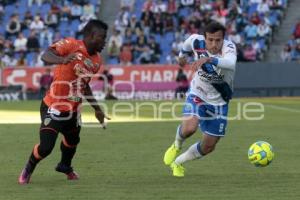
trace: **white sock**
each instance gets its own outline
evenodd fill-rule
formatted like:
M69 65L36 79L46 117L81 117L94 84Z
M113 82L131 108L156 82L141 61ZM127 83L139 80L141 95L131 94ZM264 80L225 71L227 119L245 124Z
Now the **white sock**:
M182 136L181 127L183 126L179 125L177 128L177 130L174 144L177 149L181 149L182 147L182 145L185 140L186 139Z
M200 159L202 156L198 149L199 148L200 150L200 142L196 143L189 147L189 149L177 157L175 161L176 164L182 164L186 162L191 160Z

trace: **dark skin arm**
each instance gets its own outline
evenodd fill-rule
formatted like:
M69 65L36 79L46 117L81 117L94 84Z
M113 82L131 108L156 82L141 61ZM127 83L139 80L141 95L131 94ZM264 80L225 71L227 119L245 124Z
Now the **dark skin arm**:
M106 125L104 123L104 119L110 120L110 118L104 114L104 113L98 104L92 93L91 89L89 85L88 83L85 89L85 94L84 94L86 99L94 109L95 111L95 116L99 122L102 126L103 129L106 129Z
M50 48L48 48L43 54L41 58L42 60L48 64L66 64L75 60L76 60L76 54L74 53L72 53L68 55L64 56L60 56L54 49Z

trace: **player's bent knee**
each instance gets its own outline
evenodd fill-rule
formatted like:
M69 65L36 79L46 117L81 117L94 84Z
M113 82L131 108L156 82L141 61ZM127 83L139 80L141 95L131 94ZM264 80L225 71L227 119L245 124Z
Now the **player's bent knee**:
M197 131L199 123L199 119L196 117L187 117L189 118L184 118L183 122L182 123L182 133L183 135L188 137L192 135Z
M56 140L57 136L57 131L51 128L42 128L40 131L40 143L37 148L37 153L40 157L44 158L48 156L52 151L55 145Z
M193 126L189 127L184 127L182 130L182 134L186 136L189 136L193 134L197 131L197 127L191 127Z
M54 145L39 145L38 150L38 154L43 158L44 158L51 154L52 151L54 147Z
M78 137L74 138L73 140L71 140L70 144L74 146L77 146L80 142L80 137Z
M64 136L63 140L63 144L67 147L71 148L75 148L80 142L80 137L76 137L68 139L67 140Z

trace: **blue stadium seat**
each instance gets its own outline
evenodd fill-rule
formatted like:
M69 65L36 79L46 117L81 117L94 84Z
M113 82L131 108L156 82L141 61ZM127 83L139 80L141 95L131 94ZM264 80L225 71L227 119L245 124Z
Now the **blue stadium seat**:
M4 11L5 15L9 15L13 14L16 8L15 5L8 5L4 7Z
M21 54L21 53L14 53L14 58L18 60L19 58L20 60Z
M25 29L21 32L24 34L24 37L29 37L30 33L30 30L29 29Z
M32 5L29 9L32 15L34 16L38 13L41 13L41 11L37 4L32 4Z
M169 53L171 50L171 45L169 43L163 42L161 44L161 49L163 53Z
M62 38L70 36L68 31L66 30L60 30L59 32Z
M5 31L5 27L4 29L3 26L0 26L0 34L3 35L4 35Z
M287 3L287 1L289 0L282 0L284 6L287 6L288 1Z
M19 4L21 8L22 7L27 8L28 6L28 0L20 0Z
M144 2L143 0L136 0L135 5L135 10L142 11L143 6Z
M164 36L164 40L168 42L170 44L174 41L175 37L174 33L172 32L167 32Z
M251 45L252 41L251 39L246 39L245 42L246 45Z
M166 57L167 59L168 54L166 55L164 55L160 56L159 64L163 64L167 62Z
M28 0L19 0L20 4L23 5L27 6L28 4Z
M277 24L278 22L277 15L272 15L272 13L271 13L268 18L269 19L272 26L278 25Z
M17 37L15 36L10 36L10 40L11 40L13 44L14 42L15 41Z
M42 4L40 11L41 9L41 13L46 14L50 11L51 7L52 6L48 3L43 3L45 4Z
M23 19L25 14L28 9L25 7L21 6L17 9L19 10L17 11L20 16L20 20L22 18Z
M143 8L144 1L142 0L136 0L134 8L135 9L134 13L137 17L137 19L140 19L141 17L142 12L141 12Z
M71 30L76 31L78 31L78 26L80 25L80 21L78 20L72 20L71 25Z
M159 34L155 34L154 37L156 42L160 44L161 44L162 40L162 36Z
M99 0L89 0L90 3L94 5L98 5L99 4ZM100 2L101 2L101 1L100 0Z
M248 10L248 16L250 16L255 12L257 11L258 4L256 3L252 4L251 4Z
M8 22L10 18L11 14L5 14L3 19L3 23L5 24L5 27Z
M64 31L68 29L68 23L64 21L61 21L59 24L58 28L59 32L60 32Z
M240 1L243 6L241 7L242 9L246 9L248 4L248 0L240 0Z
M27 63L29 66L33 66L34 62L34 59L36 55L36 53L32 52L26 54L26 59Z
M114 65L118 64L119 63L117 58L109 58L107 62L107 64Z
M258 41L261 49L266 50L267 48L266 43L266 39L262 38L263 39L259 39Z
M179 10L179 16L187 17L190 13L191 13L189 8L187 7L183 7L183 8Z

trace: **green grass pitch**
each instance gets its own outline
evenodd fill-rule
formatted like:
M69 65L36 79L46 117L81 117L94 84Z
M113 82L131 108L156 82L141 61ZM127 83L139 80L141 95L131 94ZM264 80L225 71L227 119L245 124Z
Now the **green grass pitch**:
M300 122L300 98L268 98L264 99L235 99L230 105L230 115L234 116L239 109L238 105L243 105L248 102L259 102L263 104L265 109L263 119L258 121L249 121L244 119L229 121L226 137L222 139L213 153L205 158L186 164L186 175L183 179L171 177L171 172L163 163L162 159L165 151L173 141L178 121L137 122L133 120L129 122L109 123L106 131L99 128L83 128L81 134L81 142L74 160L73 166L80 175L81 180L72 182L67 181L65 176L53 170L60 158L59 139L54 150L51 155L40 163L33 175L31 184L24 186L17 185L17 178L27 159L34 144L38 142L38 132L39 124L0 124L0 161L1 165L0 178L0 200L100 200L122 200L129 199L173 200L177 199L198 200L250 200L254 199L277 200L297 200L300 196L300 149ZM272 144L275 152L275 158L269 167L257 168L251 165L247 158L247 151L250 145L259 140L264 140ZM23 102L0 102L0 122L6 118L11 111L18 111L16 119L22 117L27 118L27 112L33 112L33 115L38 115L39 102L33 101ZM202 137L199 131L185 143L184 149ZM147 118L151 117L151 109L145 106L141 116ZM109 110L117 102L108 102ZM175 112L180 113L181 108L177 107ZM162 118L170 118L166 112ZM124 112L123 117L130 113ZM158 105L164 102L154 102ZM258 115L252 112L251 116ZM85 112L90 113L91 109Z

